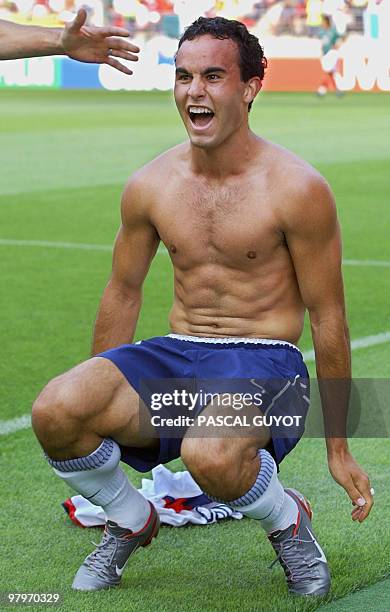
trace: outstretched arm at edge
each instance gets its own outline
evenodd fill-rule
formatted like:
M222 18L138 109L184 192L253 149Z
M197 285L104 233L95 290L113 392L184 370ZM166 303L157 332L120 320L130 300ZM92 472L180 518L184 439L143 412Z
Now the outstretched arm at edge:
M131 70L115 58L133 61L137 61L139 48L125 39L130 35L124 28L85 26L87 15L85 9L80 9L73 22L67 25L64 29L16 24L5 20L0 20L0 60L15 59L39 56L62 55L67 55L71 58L82 62L93 63L104 63L110 65L126 74L132 74Z

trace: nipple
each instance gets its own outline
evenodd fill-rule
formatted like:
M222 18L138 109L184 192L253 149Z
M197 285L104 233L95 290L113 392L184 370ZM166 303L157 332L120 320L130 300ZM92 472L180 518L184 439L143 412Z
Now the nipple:
M247 258L251 259L255 259L257 256L255 251L250 251L248 252L247 253Z
M177 249L175 245L171 245L169 248L170 252L174 253L174 255L177 251Z

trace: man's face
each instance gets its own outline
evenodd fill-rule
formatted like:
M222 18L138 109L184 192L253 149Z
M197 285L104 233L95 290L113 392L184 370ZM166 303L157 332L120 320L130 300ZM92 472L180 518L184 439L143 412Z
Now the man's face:
M208 35L205 35L190 41L185 41L179 49L176 60L176 76L174 93L176 104L187 131L192 144L204 148L213 148L218 146L240 127L247 116L248 103L245 98L246 84L241 80L239 64L239 51L235 42L228 39L216 39Z

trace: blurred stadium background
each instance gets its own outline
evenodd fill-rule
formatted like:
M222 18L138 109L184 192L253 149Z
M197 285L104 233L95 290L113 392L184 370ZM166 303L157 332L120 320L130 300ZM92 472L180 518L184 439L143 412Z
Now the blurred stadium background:
M72 20L78 8L87 8L89 23L97 25L112 24L128 28L133 39L143 50L140 63L136 68L134 78L129 79L106 66L81 66L67 59L40 58L3 63L0 68L0 86L30 86L102 88L110 90L168 90L172 84L173 59L178 39L186 26L200 15L211 16L220 15L241 20L258 36L265 49L271 67L265 80L265 90L311 91L316 89L321 77L321 17L328 14L340 39L338 51L339 61L336 82L339 90L390 91L390 0L129 0L0 0L0 17L18 22L60 27Z

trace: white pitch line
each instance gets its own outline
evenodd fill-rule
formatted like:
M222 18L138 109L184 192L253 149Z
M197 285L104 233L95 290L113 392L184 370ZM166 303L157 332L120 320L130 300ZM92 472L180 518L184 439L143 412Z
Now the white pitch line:
M374 335L372 335L356 339L351 341L351 349L355 350L372 346L375 346L389 342L390 342L390 331ZM314 350L303 353L304 361L314 361L315 359Z
M113 245L105 245L81 243L75 243L51 241L31 240L1 239L0 240L0 246L12 246L33 247L48 248L63 249L78 250L95 251L112 252L113 248ZM160 254L168 254L167 249L163 246L159 246L157 253Z
M362 260L347 259L343 260L343 265L352 266L362 266L383 267L390 267L390 261L382 260Z
M60 242L55 241L33 240L4 239L0 239L0 246L15 246L34 247L78 250L111 252L113 248L113 245L106 245L82 243ZM351 266L389 267L390 267L390 261L382 260L366 260L344 259L342 265ZM157 253L166 255L168 252L165 246L160 245L158 249Z
M390 331L355 339L351 343L351 347L353 351L359 349L375 346L390 342ZM31 425L31 415L22 415L24 416L9 420L0 421L0 436L10 434L20 430L29 428ZM314 351L308 351L303 353L303 356L306 362L310 361L314 361Z
M58 242L35 240L24 240L4 239L0 239L0 245L7 246L14 246L37 247L46 248L69 249L78 250L101 251L111 251L113 246L107 245L90 244L80 243Z
M8 420L0 421L0 435L7 435L23 429L28 429L31 425L31 415L23 415L23 416Z

